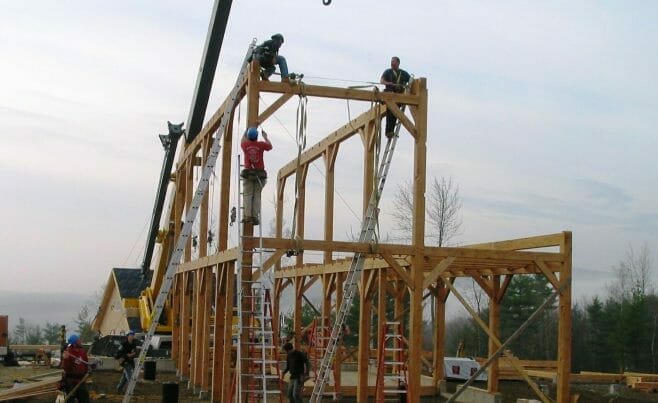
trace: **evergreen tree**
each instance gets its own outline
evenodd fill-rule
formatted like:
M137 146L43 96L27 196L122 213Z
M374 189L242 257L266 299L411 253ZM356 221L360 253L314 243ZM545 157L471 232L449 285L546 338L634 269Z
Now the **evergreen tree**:
M611 342L612 322L610 317L606 314L604 305L597 295L586 308L587 314L587 331L588 335L587 340L589 361L584 366L587 370L596 371L609 371L616 370L615 359L611 349Z
M91 325L93 318L91 317L90 308L87 304L82 307L77 316L75 320L75 324L77 325L77 332L81 340L85 342L91 342L96 335L96 332L92 329Z
M43 329L43 337L46 342L51 345L55 345L59 344L60 338L60 325L54 323L46 322L46 323Z
M501 308L501 337L503 341L512 335L539 307L552 293L552 287L543 275L524 275L514 277L511 282L502 301ZM553 359L550 343L555 344L556 337L555 332L556 326L549 323L556 320L554 313L555 305L544 310L541 316L534 321L525 329L524 334L512 343L510 347L514 354L525 359Z

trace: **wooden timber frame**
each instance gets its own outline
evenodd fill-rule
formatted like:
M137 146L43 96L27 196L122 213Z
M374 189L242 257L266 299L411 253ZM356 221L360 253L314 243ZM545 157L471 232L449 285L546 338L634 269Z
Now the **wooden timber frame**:
M255 126L264 122L295 95L372 102L372 108L340 127L279 170L276 183L277 195L276 236L262 239L263 247L274 251L262 266L263 272L274 269L273 318L279 318L281 293L288 287L294 288L294 334L301 334L301 312L303 295L318 281L322 290L322 316L327 322L341 302L343 285L350 260L333 258L334 253L363 253L368 255L360 285L360 324L358 335L356 397L361 402L374 395L374 385L368 385L368 360L372 358L371 341L378 334L373 322L406 318L409 324L406 330L409 394L407 401L419 401L421 394L436 394L443 379L446 300L451 293L460 298L452 284L459 277L473 278L489 297L489 324L481 323L489 337L489 355L493 354L504 340L499 340L500 305L510 281L516 275L543 274L559 293L557 402L570 402L571 322L571 232L453 248L425 246L425 214L427 111L427 91L425 78L414 79L410 92L403 94L356 89L260 81L258 63L251 63L239 95L247 103L247 126ZM231 183L231 175L235 175L233 157L233 111L221 139L222 149L217 165L219 194L217 228L210 228L210 201L207 193L199 212L197 253L193 255L191 242L187 246L172 287L171 304L174 314L172 355L180 378L190 381L188 386L218 402L228 401L233 387L235 354L232 334L238 249L228 247ZM375 172L375 147L379 123L388 108L397 116L413 144L413 196L412 239L410 245L334 241L334 204L335 162L342 142L358 133L363 143L363 213L372 191ZM229 103L227 98L207 122L198 136L181 151L174 176L175 194L169 206L169 225L163 238L155 276L165 271L170 250L182 227L182 222L195 190L194 167L205 163L222 114ZM298 174L297 238L293 241L283 237L283 195L287 180ZM321 158L325 166L325 202L320 208L305 205L306 176L310 164ZM436 296L436 316L433 359L427 360L422 353L423 300L432 294ZM307 212L324 220L324 240L304 239L304 225ZM488 372L488 392L498 392L498 367L495 359ZM260 93L281 94L265 111L259 111ZM281 260L290 249L302 250L291 267L281 267ZM256 246L251 224L244 224L245 249ZM304 262L304 251L322 251L322 264ZM334 365L335 388L343 394L349 389L341 385L341 365ZM209 230L213 231L218 252L209 256L207 247ZM432 386L421 386L421 372L424 366L430 369ZM242 271L244 279L258 278L262 273ZM391 297L394 301L393 312L388 312L386 304ZM348 357L339 353L335 361L339 364ZM250 264L250 254L243 254L243 263ZM399 105L406 105L411 117L402 112ZM547 246L558 251L546 252Z

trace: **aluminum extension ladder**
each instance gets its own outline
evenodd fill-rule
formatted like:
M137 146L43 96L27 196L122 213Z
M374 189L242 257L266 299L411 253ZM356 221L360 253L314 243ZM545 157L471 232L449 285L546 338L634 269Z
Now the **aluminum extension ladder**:
M241 69L235 84L229 96L230 100L222 115L219 126L208 157L202 172L202 176L198 183L191 203L186 214L182 229L168 263L164 278L154 305L153 319L143 342L142 347L131 378L127 386L123 399L123 403L130 402L143 365L145 360L149 345L154 334L167 299L176 273L182 257L185 246L188 241L201 204L208 188L210 178L213 174L221 146L221 140L230 118L232 111L236 104L240 89L248 70L248 61L255 46L255 41L252 41L243 61Z
M244 240L253 237L244 235L244 227L241 222L243 215L243 193L242 180L238 179L238 209L237 218L239 227L239 239L237 265L237 273L240 283L237 298L238 321L237 350L235 373L237 388L235 395L231 397L230 401L240 403L244 401L250 403L269 402L271 398L283 403L281 373L277 356L278 351L272 324L272 302L269 289L264 287L262 265L265 259L262 241L262 221L258 227L258 247L245 249ZM249 281L243 280L243 270L260 273L258 279ZM243 260L243 254L251 254L251 262L246 264ZM238 166L237 173L241 172L240 160L238 157ZM260 211L257 218L260 222L261 216Z
M325 354L320 365L316 382L310 398L310 403L320 402L324 394L324 387L328 380L332 367L345 321L352 303L353 298L357 290L366 256L362 253L355 253L345 281L343 298L334 323ZM401 124L398 120L394 136L388 139L382 159L377 172L376 180L377 186L370 199L359 237L359 242L370 242L374 236L378 220L379 204L394 152Z

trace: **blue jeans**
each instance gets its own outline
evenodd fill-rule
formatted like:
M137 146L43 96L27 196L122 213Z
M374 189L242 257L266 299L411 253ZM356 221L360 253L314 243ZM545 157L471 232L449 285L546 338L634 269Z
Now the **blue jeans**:
M121 391L125 385L129 382L132 376L133 371L133 367L130 365L126 365L123 367L123 371L122 376L116 388L119 391Z
M288 77L289 74L288 69L287 62L284 56L279 55L277 56L276 57L276 65L271 67L264 69L264 71L267 77L271 76L275 71L277 65L279 65L279 69L281 74L282 79Z
M302 398L301 393L303 386L303 382L300 374L300 378L294 379L290 379L289 381L287 395L291 403L302 403Z

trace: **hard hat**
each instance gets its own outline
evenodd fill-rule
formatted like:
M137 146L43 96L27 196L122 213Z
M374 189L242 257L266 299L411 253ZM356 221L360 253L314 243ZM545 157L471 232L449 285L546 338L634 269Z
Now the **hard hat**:
M133 335L134 337L135 333L133 330L131 330L127 332L127 336Z
M249 127L247 131L247 138L252 141L256 141L258 137L258 131L256 127Z
M282 43L284 43L284 38L282 34L278 33L277 33L271 36L272 41L273 40L278 40Z
M78 335L74 334L68 337L68 343L72 345L77 343L80 339L80 337Z

